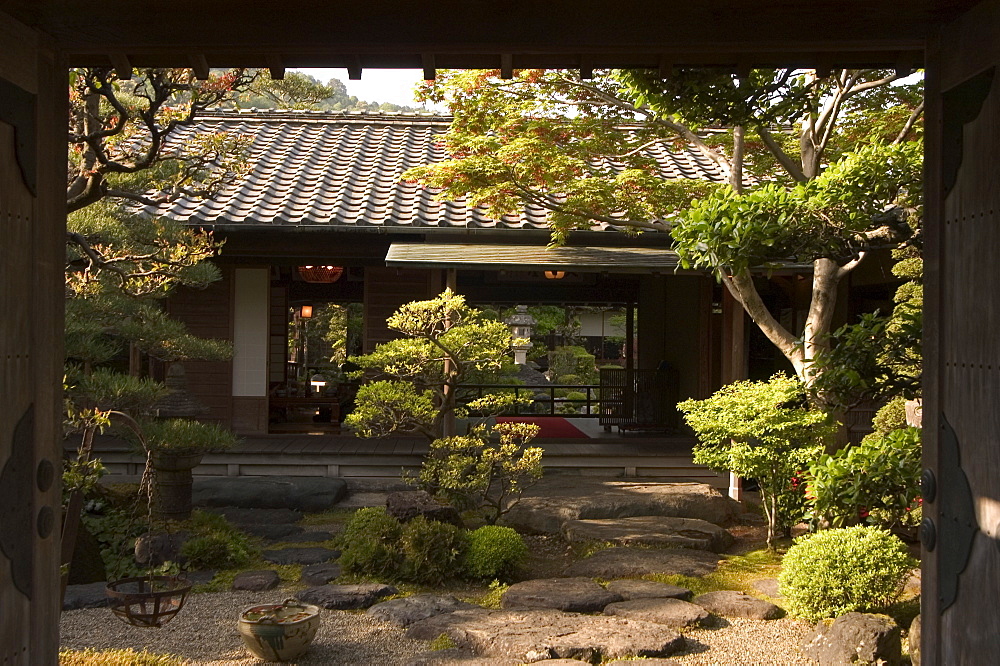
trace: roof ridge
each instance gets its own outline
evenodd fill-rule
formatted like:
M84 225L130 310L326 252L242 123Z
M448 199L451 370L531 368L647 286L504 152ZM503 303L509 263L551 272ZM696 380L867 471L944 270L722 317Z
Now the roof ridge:
M260 109L252 107L235 109L210 109L199 113L197 120L225 119L256 120L291 120L322 121L326 120L366 122L420 121L437 123L450 122L453 117L449 114L438 114L430 111L424 112L404 112L388 111L364 112L286 109Z

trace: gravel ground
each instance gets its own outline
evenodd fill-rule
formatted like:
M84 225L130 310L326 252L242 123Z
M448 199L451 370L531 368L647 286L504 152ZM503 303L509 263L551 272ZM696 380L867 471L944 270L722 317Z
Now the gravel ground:
M284 597L282 593L231 592L192 595L176 618L162 629L139 629L121 622L106 609L89 609L64 612L61 619L62 645L66 649L130 647L179 656L194 664L229 666L264 663L252 658L245 649L236 629L237 612L250 605L281 602ZM802 655L800 648L812 628L808 623L787 619L768 621L733 619L718 621L716 627L686 631L689 649L673 658L686 666L783 666L814 663ZM294 663L334 665L362 664L403 665L417 654L427 650L427 643L404 639L399 628L373 619L362 613L323 610L321 627L309 652Z
M806 658L800 648L812 631L812 625L803 621L789 619L769 620L734 619L717 619L715 627L689 630L684 632L689 647L684 653L671 657L686 666L779 666L816 664L813 660Z
M144 648L154 653L171 654L188 659L190 663L223 666L264 663L252 657L244 647L236 626L237 614L246 607L263 603L280 603L287 595L278 590L266 593L242 592L194 594L189 596L185 606L169 624L159 629L144 629L133 627L116 618L109 609L88 609L63 612L60 623L62 648L82 649L90 647L100 649L130 647L139 650ZM338 664L404 664L415 655L427 649L427 643L404 639L398 628L356 612L322 610L321 627L309 651L294 664Z

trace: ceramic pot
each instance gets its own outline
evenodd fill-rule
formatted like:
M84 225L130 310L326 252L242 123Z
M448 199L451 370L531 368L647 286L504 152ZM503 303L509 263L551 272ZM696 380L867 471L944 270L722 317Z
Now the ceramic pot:
M302 603L292 598L281 604L267 604L250 607L241 613L238 623L239 632L248 650L255 656L266 661L287 661L293 659L306 651L314 638L320 623L319 610L318 606Z

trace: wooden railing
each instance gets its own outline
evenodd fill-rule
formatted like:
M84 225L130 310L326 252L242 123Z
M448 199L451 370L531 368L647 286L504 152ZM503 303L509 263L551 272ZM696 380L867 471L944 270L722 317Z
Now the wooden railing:
M596 418L601 416L598 409L605 409L609 407L607 400L601 398L601 387L597 385L561 385L557 384L534 386L506 384L463 384L459 389L459 404L463 406L472 400L491 393L506 393L513 392L516 397L527 396L532 397L532 405L517 405L504 415L518 416L523 415L539 415L560 416L568 418ZM556 396L557 391L566 391L584 393L585 398L569 398Z

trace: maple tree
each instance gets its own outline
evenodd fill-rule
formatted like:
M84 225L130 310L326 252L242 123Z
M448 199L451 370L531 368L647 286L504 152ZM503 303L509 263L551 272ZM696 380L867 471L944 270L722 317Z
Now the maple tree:
M573 230L614 228L627 233L670 233L682 265L712 271L809 386L817 370L810 361L828 345L838 284L874 250L918 242L921 211L921 83L901 83L902 73L882 70L835 70L821 77L815 71L755 69L737 76L721 69L678 69L665 79L650 71L598 71L591 80L567 70L521 70L505 81L497 70L441 72L419 92L424 100L447 104L454 118L443 141L452 158L411 170L404 176L440 190L444 198L465 198L470 206L486 206L493 217L516 213L528 204L546 209L554 243L564 242ZM765 307L754 275L787 262L813 265L812 301L802 331L789 330ZM667 177L652 155L653 150L689 151L720 174L716 182Z

